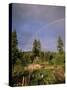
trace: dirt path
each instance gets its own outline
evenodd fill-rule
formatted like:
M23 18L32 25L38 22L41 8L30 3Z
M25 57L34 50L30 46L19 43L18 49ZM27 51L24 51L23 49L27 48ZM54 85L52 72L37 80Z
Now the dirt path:
M25 70L32 71L37 70L42 68L49 69L54 69L54 65L44 64L31 64L24 68Z
M41 69L43 67L39 64L31 64L24 68L24 69L29 71L38 70L36 69Z

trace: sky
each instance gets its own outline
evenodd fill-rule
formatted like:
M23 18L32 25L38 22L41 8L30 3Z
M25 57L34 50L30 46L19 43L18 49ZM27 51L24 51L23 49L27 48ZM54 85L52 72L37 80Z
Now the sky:
M12 7L12 31L16 30L17 34L18 44L18 48L23 51L30 51L32 50L33 42L35 39L40 40L41 44L41 47L43 51L57 51L57 40L59 36L60 36L63 41L64 44L65 42L65 7L61 6L56 6L40 5L24 4L13 4Z

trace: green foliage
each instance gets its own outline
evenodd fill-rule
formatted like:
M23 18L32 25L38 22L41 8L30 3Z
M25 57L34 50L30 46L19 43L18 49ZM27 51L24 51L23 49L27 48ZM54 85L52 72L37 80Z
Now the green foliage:
M32 62L29 54L24 54L26 53L23 54L22 65L25 66L31 63Z
M20 50L18 50L17 58L18 57L21 61L23 58L23 52Z
M58 39L57 43L58 42L57 48L59 53L63 53L63 42L60 36L59 35Z
M34 57L39 56L40 56L41 46L40 41L34 40L33 45L33 50L32 48L33 55Z
M65 63L65 57L64 53L60 54L61 53L56 53L55 57L51 60L51 63L57 65L64 65Z
M15 30L13 33L12 31L12 47L15 47L16 49L17 45L17 35Z
M19 59L17 59L15 63L15 65L21 65L21 60Z
M51 52L45 52L45 61L49 61L50 53Z
M18 44L16 31L12 32L12 44L11 42L12 46L12 57L11 55L12 59L12 68L14 68L14 65L16 61L18 53L17 44Z
M52 70L48 69L49 70L45 70L46 76L44 78L44 83L47 84L54 84L56 80L56 79Z
M63 54L61 55L58 54L56 57L55 65L56 64L64 64L65 59Z
M43 76L43 72L40 70L36 70L35 72L34 70L31 76L31 80L30 84L32 85L36 85L40 84L40 83L42 80Z
M21 63L21 60L19 59L17 59L14 65L13 77L14 76L19 76L20 73L23 73L23 68L24 68Z
M31 80L30 84L33 85L33 84L36 85L51 84L54 84L56 81L56 79L52 70L41 69L36 71L35 71L32 73Z
M45 59L45 55L43 51L40 53L40 57L43 62Z

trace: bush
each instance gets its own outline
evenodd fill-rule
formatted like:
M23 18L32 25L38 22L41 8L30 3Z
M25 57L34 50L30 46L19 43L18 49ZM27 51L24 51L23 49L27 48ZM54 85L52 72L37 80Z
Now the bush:
M61 54L57 53L55 57L55 58L52 59L51 63L53 64L60 65L64 65L65 61L65 57L64 54Z
M39 69L41 70L34 71L31 76L31 80L30 84L33 85L34 84L35 85L39 85L50 84L54 84L56 81L56 79L53 72L51 71L53 70Z

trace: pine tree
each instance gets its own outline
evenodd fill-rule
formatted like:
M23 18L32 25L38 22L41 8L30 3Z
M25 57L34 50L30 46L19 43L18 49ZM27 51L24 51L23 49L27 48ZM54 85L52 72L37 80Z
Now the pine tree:
M63 51L63 42L60 36L58 38L58 42L57 49L59 53L62 53Z
M40 41L34 40L33 45L33 49L32 50L34 57L39 56L40 56L41 46Z
M11 41L12 47L12 57L11 55L12 59L12 68L14 68L14 65L16 61L17 57L18 49L17 48L17 44L18 44L16 31L13 31L12 34L12 43Z

